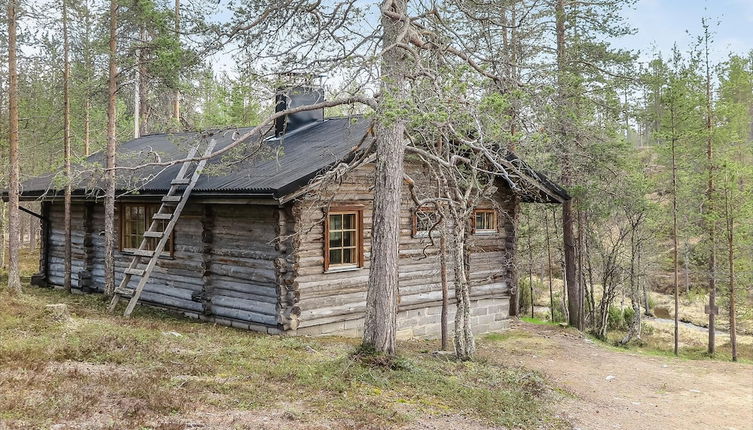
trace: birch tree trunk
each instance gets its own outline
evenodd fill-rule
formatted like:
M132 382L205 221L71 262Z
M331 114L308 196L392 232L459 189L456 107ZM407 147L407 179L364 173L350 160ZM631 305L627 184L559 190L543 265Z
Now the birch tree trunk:
M62 0L63 51L64 62L63 79L63 101L64 131L63 136L65 177L66 183L64 198L64 287L66 291L71 292L72 267L71 206L72 195L71 158L70 103L70 72L67 0Z
M106 298L112 297L115 289L114 281L114 249L115 245L114 234L114 228L115 192L116 188L115 177L116 129L116 112L117 72L116 68L117 28L117 13L118 7L117 0L110 0L109 62L107 124L106 171L105 216L105 256L104 260L105 276L104 294Z
M20 255L20 228L19 203L19 147L18 110L18 90L16 17L17 19L17 7L16 0L8 0L7 7L8 55L8 89L9 111L9 168L8 241L9 264L8 269L8 292L12 295L17 295L21 293L20 271L19 259Z
M401 192L403 179L404 141L405 127L404 118L387 119L389 106L399 105L406 98L405 79L403 75L404 56L396 45L406 22L388 17L385 12L392 12L404 17L407 12L407 0L386 0L382 3L383 47L381 66L381 97L376 128L376 163L373 216L371 258L364 327L363 344L379 352L391 355L396 351L396 323L399 288L398 279Z
M447 275L447 239L448 231L446 219L442 221L440 243L440 276L442 292L441 323L441 350L447 350L449 341L448 324L448 313L449 297Z

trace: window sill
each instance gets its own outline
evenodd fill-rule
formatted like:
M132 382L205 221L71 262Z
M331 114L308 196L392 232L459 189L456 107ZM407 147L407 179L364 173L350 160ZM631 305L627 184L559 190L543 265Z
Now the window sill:
M475 231L473 235L484 236L494 235L498 233L496 230L481 230L479 231Z
M324 274L335 273L346 272L357 271L361 269L361 267L357 266L341 266L339 267L331 267L323 273L326 273Z

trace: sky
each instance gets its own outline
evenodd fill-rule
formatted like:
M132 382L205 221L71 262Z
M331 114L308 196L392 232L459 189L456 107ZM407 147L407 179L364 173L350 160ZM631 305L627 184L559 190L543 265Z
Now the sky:
M727 59L730 52L744 55L753 50L753 0L638 0L636 6L623 10L623 15L637 31L634 35L624 37L613 41L613 46L640 51L639 61L647 61L652 55L654 49L662 53L667 59L675 42L682 51L686 51L692 46L695 37L701 34L702 30L701 18L707 17L712 25L714 37L711 60L718 63ZM218 59L215 69L232 73L233 58L223 54Z
M676 41L680 50L687 51L693 43L694 37L702 33L701 19L706 16L712 25L711 29L715 33L711 59L715 62L725 61L730 52L745 54L753 50L753 0L639 0L634 8L624 10L623 14L637 30L637 34L614 41L613 46L641 51L640 59L644 61L649 58L654 46L666 59Z

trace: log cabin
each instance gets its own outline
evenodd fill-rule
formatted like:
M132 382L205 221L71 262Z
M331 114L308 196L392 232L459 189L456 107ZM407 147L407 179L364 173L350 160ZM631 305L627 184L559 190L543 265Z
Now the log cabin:
M366 163L339 178L336 184L328 186L326 199L316 198L315 178L352 158L372 131L370 119L362 117L325 118L322 110L297 113L278 119L273 129L259 139L264 144L235 148L231 163L224 156L211 160L199 178L140 297L140 303L172 309L193 318L274 334L333 335L358 336L362 330L369 270L373 191L373 163ZM511 153L507 158L521 170L515 181L526 181L525 187L501 178L494 200L478 207L472 218L472 251L469 255L472 303L472 323L476 333L503 329L509 319L511 287L516 281L514 263L515 236L513 220L521 202L560 203L569 198L566 192ZM404 186L401 218L398 337L434 337L439 335L442 296L438 250L427 233L432 219L423 208L417 208ZM72 288L81 292L102 292L104 283L104 211L100 180L105 156L97 152L75 169L72 212ZM180 165L147 167L117 171L115 279L119 284ZM30 179L22 184L22 199L41 201L42 232L39 273L31 279L35 285L61 287L64 279L64 207L60 179L53 174ZM208 132L147 135L118 145L118 166L143 165L145 161L185 159L188 148L203 140L214 139L217 149L227 146L250 128ZM281 110L321 99L321 91L297 86L276 103ZM421 166L407 158L406 170L421 178ZM454 293L450 287L450 322L454 311Z

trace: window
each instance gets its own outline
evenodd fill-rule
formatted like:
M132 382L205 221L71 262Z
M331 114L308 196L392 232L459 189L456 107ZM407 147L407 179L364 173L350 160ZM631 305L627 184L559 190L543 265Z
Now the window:
M121 205L121 220L120 247L122 251L131 251L139 248L143 239L143 233L148 229L151 224L153 214L159 210L160 205L148 204L140 204L128 203ZM173 235L171 234L163 252L172 255L173 251ZM151 250L155 249L159 239L153 238L148 238L146 249ZM164 231L168 222L167 220L159 220L157 228L158 231Z
M346 209L341 208L337 210L331 210L327 215L325 226L325 270L363 267L362 234L363 230L362 225L362 210L358 209Z
M426 208L420 208L415 210L413 216L413 237L427 237L433 227L432 235L439 234L439 226L436 225L439 220L439 214L434 209Z
M477 209L474 211L473 226L473 230L475 234L493 233L497 231L497 215L495 210L491 209Z

